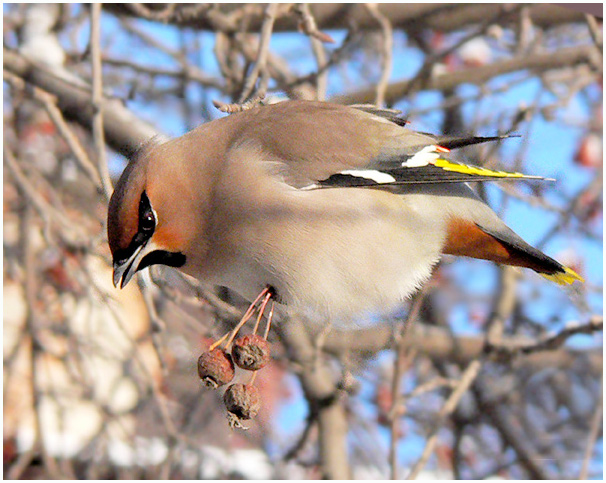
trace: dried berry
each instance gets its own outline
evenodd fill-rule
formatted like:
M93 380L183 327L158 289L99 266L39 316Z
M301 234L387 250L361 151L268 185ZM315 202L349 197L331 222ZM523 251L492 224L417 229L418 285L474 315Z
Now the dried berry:
M246 370L255 371L261 369L269 362L270 356L270 344L263 338L257 335L245 335L235 340L232 350L232 357L236 365Z
M205 352L198 358L198 374L200 378L206 386L215 389L230 382L233 378L235 369L234 364L230 355L222 349L216 347L213 351Z
M232 427L237 426L240 420L248 420L254 418L260 409L260 397L256 387L249 384L238 384L229 385L224 395L224 403L228 412L228 418Z

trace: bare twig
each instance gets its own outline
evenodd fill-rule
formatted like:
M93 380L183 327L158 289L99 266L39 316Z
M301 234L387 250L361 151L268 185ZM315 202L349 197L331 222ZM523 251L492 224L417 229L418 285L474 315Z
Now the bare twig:
M319 439L318 447L322 476L331 479L347 479L351 478L346 446L346 440L348 425L344 408L330 370L330 365L326 363L320 364L314 368L315 353L313 344L302 320L290 320L276 327L281 337L290 354L291 360L301 365L302 369L298 375L302 385L304 393L310 407L310 412L314 413L318 423Z
M407 479L415 479L426 464L430 457L437 441L437 435L446 419L456 408L460 400L478 375L482 366L481 360L474 360L468 366L461 376L459 384L449 397L439 412L434 422L420 459L415 464L408 475Z
M499 289L495 292L499 295L496 298L492 312L487 323L486 336L487 343L491 345L498 345L502 339L505 329L505 324L507 320L511 315L514 309L517 299L516 289L517 285L518 273L514 267L499 267L500 274L499 281Z
M51 218L61 223L63 227L69 228L73 228L73 225L68 218L49 204L34 186L32 186L28 177L22 170L14 156L5 145L3 152L6 165L11 173L17 184L44 221L47 227L50 223Z
M326 53L323 44L325 42L334 43L334 39L328 35L318 30L315 20L311 12L308 4L296 4L293 8L294 13L299 17L300 21L299 26L300 30L310 37L312 48L318 68L316 80L317 96L317 100L325 101L327 85L327 71L323 68L327 65Z
M170 413L166 399L158 380L154 376L150 371L146 363L141 351L136 342L129 333L111 301L111 297L101 288L97 287L89 272L88 274L91 287L105 304L111 313L113 317L117 327L125 339L129 341L133 348L132 354L133 358L138 364L139 369L147 379L146 383L151 390L151 394L156 404L160 414L163 425L169 440L169 444L178 440L187 441L187 436L180 433L177 428Z
M551 473L541 464L544 462L540 451L536 450L530 442L521 433L519 425L511 415L507 406L493 399L487 385L482 379L478 379L473 386L473 392L477 400L480 407L480 411L492 422L494 426L499 432L505 443L513 448L521 465L526 469L531 479L551 479Z
M599 389L600 398L590 422L590 430L587 439L585 453L581 470L579 476L579 480L587 480L589 476L589 465L591 461L597 439L602 428L601 422L603 417L603 378L600 384L600 391Z
M91 26L90 33L91 57L93 77L92 82L92 106L94 111L92 125L92 130L97 156L97 164L105 196L109 199L113 190L110 178L106 157L105 136L103 124L103 95L100 28L100 21L102 4L98 3L93 3L91 10Z
M426 90L450 90L463 83L478 85L483 84L494 77L508 73L529 69L547 70L552 69L561 69L575 65L592 62L596 47L590 47L573 47L560 49L555 52L543 53L528 55L497 61L491 64L433 76L422 86ZM413 85L411 81L403 81L390 84L385 93L386 103L392 103L404 96L420 90L422 85ZM362 104L373 103L377 91L373 88L335 97L334 102L349 104Z
M214 106L220 111L226 113L231 114L248 110L258 106L262 104L264 96L257 96L241 104L237 103L225 103L221 101L215 100L212 101Z
M170 69L161 67L157 65L147 65L136 63L131 60L117 59L104 55L102 59L104 64L114 66L120 68L124 68L131 69L136 72L150 76L157 77L168 77L182 79L195 82L206 87L213 87L220 90L225 89L222 81L206 73L197 67L188 63L183 62L181 66L181 70Z
M581 334L591 334L603 330L603 318L600 316L593 316L588 323L565 328L563 330L552 336L539 341L535 344L523 347L519 349L522 354L529 354L534 352L557 349L565 343L567 339L574 335Z
M146 5L134 3L124 4L134 12L137 15L150 20L159 21L167 21L174 15L175 11L178 6L177 4L167 4L163 9L159 10L150 9Z
M317 417L314 412L310 412L306 420L305 427L303 431L299 437L294 445L288 451L284 456L283 459L287 462L297 457L298 454L300 453L307 443L310 437L312 430L316 427L317 423Z
M322 42L331 43L335 42L331 36L323 32L319 31L314 17L310 10L309 5L305 3L295 4L292 8L293 13L298 17L298 27L300 31Z
M485 337L481 335L454 335L444 328L427 325L427 323L416 323L412 330L404 340L407 347L414 347L421 353L437 363L453 362L462 365L467 365L471 360L481 357L482 353L486 350ZM369 357L391 346L393 329L391 325L386 323L367 329L351 330L347 331L335 330L327 337L324 347L325 351L336 356L340 356L346 352ZM601 371L603 360L601 351L577 351L573 349L560 348L555 350L529 353L516 360L517 365L534 371L549 368L569 369L579 357L582 352L587 354L592 373ZM500 344L505 347L517 347L531 345L537 341L532 338L519 336L504 337Z
M518 55L522 55L529 50L529 46L532 34L533 28L532 18L530 14L530 5L526 5L521 8L520 13L516 27L517 43L515 51Z
M7 71L3 71L3 76L5 80L18 89L28 92L33 96L33 98L42 104L61 135L68 145L74 155L78 165L89 179L97 186L101 187L101 181L98 172L78 139L64 119L63 115L56 105L56 97L35 86L29 86L19 77Z
M22 261L25 273L24 292L27 309L25 323L26 331L30 336L30 379L32 398L35 433L33 446L38 448L42 456L43 463L52 478L62 477L56 461L49 453L43 432L42 399L40 376L40 368L43 363L41 348L36 338L37 332L37 294L39 290L35 267L37 262L36 252L32 238L33 228L33 213L30 205L26 203L21 221L21 229Z
M348 54L351 49L354 42L358 35L357 32L349 31L347 37L339 47L331 52L330 56L326 62L316 71L304 76L293 79L284 79L287 83L281 86L284 90L288 91L293 89L300 85L310 82L318 82L318 76L324 75L330 67L334 66L341 62Z
M268 73L266 67L270 41L273 27L280 4L272 3L267 6L265 11L263 25L261 30L259 46L256 61L253 69L247 77L239 99L240 104L244 103L252 94L255 83L261 74L261 81L256 95L261 96L265 95L267 87Z
M377 4L368 3L364 5L370 14L379 24L381 28L383 44L382 45L381 70L381 76L376 88L376 92L375 105L382 107L385 103L385 95L389 82L391 76L392 68L393 42L393 29L391 23L387 17L380 12Z
M49 68L41 64L36 64L16 52L5 48L3 52L4 56L3 63L5 69L57 97L57 104L67 119L74 120L89 130L92 123L92 116L90 105L92 97L90 87L82 81L76 82L77 78L66 71ZM109 145L118 152L129 155L137 151L141 144L158 135L159 131L138 117L123 105L122 101L117 99L105 99L103 116L106 139Z
M459 381L454 379L449 379L442 377L435 377L429 381L414 388L410 393L404 394L400 397L401 403L405 403L408 400L418 396L427 392L430 392L440 388L447 387L454 388L458 385Z
M399 404L403 401L400 397L402 379L404 371L404 356L407 349L405 342L406 336L419 314L425 294L425 288L422 288L414 297L412 301L406 318L402 322L399 330L395 337L396 353L392 383L392 406L390 409L391 421L389 458L391 471L391 479L398 479L398 463L397 459L398 431L400 422L399 413L402 408Z
M591 334L603 330L603 318L600 316L592 316L588 323L568 327L553 335L534 342L518 342L514 341L507 343L502 342L498 345L487 344L486 350L488 353L493 354L500 360L509 360L519 355L526 355L544 351L552 351L562 346L571 336L579 334Z
M600 53L603 53L603 34L601 29L596 20L596 16L585 14L585 19L589 29L592 38L597 48L599 49Z
M506 14L523 8L523 5L514 6L504 5L499 13L497 13L491 18L485 20L475 29L461 38L451 46L444 50L426 56L423 65L415 76L408 84L408 90L405 95L421 88L425 82L429 82L428 78L433 77L433 67L440 61L456 51L468 42L485 34L489 27L495 24L494 22ZM454 73L448 72L449 75Z

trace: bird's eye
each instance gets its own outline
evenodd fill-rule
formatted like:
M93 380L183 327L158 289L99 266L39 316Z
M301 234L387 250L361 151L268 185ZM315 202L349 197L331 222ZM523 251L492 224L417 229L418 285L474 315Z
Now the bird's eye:
M156 226L156 219L148 197L145 191L143 191L140 201L139 208L139 230L148 234L148 237L152 231L153 232Z
M154 229L155 227L155 219L153 213L149 212L147 212L141 217L139 225L140 225L140 229L144 231L149 231Z

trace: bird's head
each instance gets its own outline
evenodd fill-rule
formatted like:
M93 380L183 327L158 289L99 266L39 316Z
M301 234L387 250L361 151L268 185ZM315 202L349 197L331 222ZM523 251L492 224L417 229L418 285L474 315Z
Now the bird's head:
M113 282L116 287L122 288L129 282L136 272L153 264L162 264L174 267L182 267L187 261L186 250L191 238L191 222L188 218L188 202L191 198L191 187L184 183L185 176L180 175L178 170L175 166L174 159L178 154L172 146L157 145L144 148L127 166L117 184L110 200L108 211L108 240L113 259Z

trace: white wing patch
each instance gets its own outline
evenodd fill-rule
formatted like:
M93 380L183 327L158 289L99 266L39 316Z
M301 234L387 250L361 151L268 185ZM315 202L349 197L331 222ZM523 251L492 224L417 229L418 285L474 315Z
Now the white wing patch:
M426 166L433 163L439 158L440 154L449 150L440 146L431 145L425 147L418 152L414 154L411 158L401 164L402 167L419 167Z
M347 170L340 173L340 174L352 176L371 180L379 184L392 183L396 182L396 179L392 176L386 173L375 170Z

